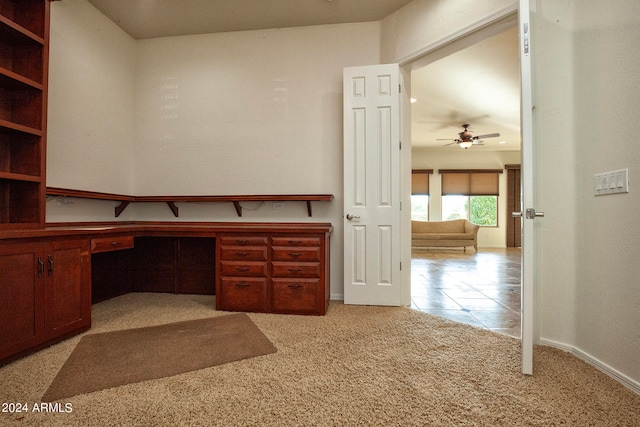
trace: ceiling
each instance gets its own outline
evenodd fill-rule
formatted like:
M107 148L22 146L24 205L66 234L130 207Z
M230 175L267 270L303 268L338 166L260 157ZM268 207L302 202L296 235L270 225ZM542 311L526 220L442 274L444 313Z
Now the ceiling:
M463 151L455 144L443 147L457 138L463 123L471 124L470 129L476 135L480 135L499 132L502 136L484 140L484 145L472 146L469 151L520 150L520 91L517 31L516 27L481 41L413 71L411 81L411 96L417 100L412 105L412 146L437 150ZM140 39L195 34L342 23L380 21L412 0L191 0L187 1L151 0L87 0L135 39Z
M463 130L461 125L467 123L475 136L500 132L500 137L485 139L483 146L473 146L468 150L497 151L520 151L520 76L517 26L512 28L444 57L424 67L412 71L411 84L411 97L417 100L412 105L412 146L444 150L463 150L455 144L445 147L443 146L458 138L458 133Z
M412 0L88 0L98 9L134 38L139 39L170 36L277 28L328 24L379 21Z

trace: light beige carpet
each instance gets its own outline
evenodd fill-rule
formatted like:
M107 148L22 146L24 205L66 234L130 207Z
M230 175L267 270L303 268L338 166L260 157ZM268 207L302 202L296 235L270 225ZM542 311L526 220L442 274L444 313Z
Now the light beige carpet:
M228 315L147 327L84 335L42 398L45 403L81 394L147 380L163 378L213 366L276 352L275 348L245 313L237 313Z
M199 425L240 426L355 426L502 425L639 426L640 396L583 362L564 352L546 347L535 348L533 377L520 375L519 340L457 323L405 308L347 306L332 301L327 315L322 317L263 314L248 315L277 349L276 353L172 376L79 395L59 401L71 405L72 411L65 413L0 413L0 425L156 426ZM228 314L214 311L214 297L160 294L129 294L94 306L94 325L89 334ZM0 368L0 402L38 403L80 339L76 337Z

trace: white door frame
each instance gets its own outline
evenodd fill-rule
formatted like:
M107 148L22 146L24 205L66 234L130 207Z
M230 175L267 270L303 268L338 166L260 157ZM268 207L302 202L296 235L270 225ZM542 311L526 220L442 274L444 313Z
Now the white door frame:
M411 69L420 68L435 60L461 49L466 44L476 43L470 35L477 34L484 38L515 26L522 28L519 21L519 10L529 11L529 0L519 0L520 3L499 11L433 44L426 47L399 61L403 73L410 74ZM532 224L524 225L527 220L523 219L523 237L522 262L523 272L521 280L522 291L521 312L521 368L523 374L532 374L534 331L535 318L534 313L535 306L534 295L533 268L534 264ZM523 110L522 173L523 208L532 206L533 184L532 164L533 160L532 138L531 85L531 73L523 77L528 78L528 87L522 87L523 91L528 90L529 98L521 100ZM403 123L410 119L410 112L405 111L402 118ZM521 66L530 70L531 65L530 60ZM405 187L404 194L410 194L410 190ZM410 230L405 240L410 242ZM526 18L528 23L529 13ZM528 26L529 32L532 27Z

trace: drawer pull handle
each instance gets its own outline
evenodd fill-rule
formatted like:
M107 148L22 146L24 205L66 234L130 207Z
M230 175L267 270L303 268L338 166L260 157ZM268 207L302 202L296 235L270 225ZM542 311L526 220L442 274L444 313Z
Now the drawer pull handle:
M238 239L237 238L236 243L241 245L248 244L249 242L249 240L245 239Z
M250 286L250 284L246 282L239 282L234 284L236 285L234 286L239 287L246 287Z
M299 273L303 271L303 269L299 268L288 268L288 271L294 273Z
M113 241L109 244L114 245L119 245L123 243L124 242L118 241Z
M297 252L290 252L287 254L291 257L298 257L302 255L301 253Z
M298 289L302 288L303 285L301 284L289 284L288 286L289 288Z
M236 251L236 255L240 257L245 257L250 255L250 253L248 252L242 252L238 251L237 253Z
M289 240L288 243L294 245L298 245L302 243L302 241L298 240Z
M38 272L38 277L42 277L45 269L44 263L41 257L38 257L38 261L37 259L39 265Z
M49 265L48 276L52 276L54 271L54 261L51 255L49 255L48 258Z
M250 270L250 268L248 267L236 267L236 270L240 272L246 272Z

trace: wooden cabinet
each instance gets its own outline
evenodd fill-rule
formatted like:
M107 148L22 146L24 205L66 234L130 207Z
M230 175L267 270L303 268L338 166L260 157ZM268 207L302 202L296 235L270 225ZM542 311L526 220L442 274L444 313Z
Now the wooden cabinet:
M217 260L218 270L216 308L222 310L324 315L328 307L329 295L329 258L328 233L302 233L289 234L267 233L263 234L247 233L238 233L218 236Z
M305 237L294 236L290 237L275 237L271 238L272 292L272 311L280 313L323 314L326 309L324 305L325 289L323 285L325 280L324 270L325 266L324 257L323 239L319 237Z
M45 183L46 125L49 25L49 0L0 0L0 228L35 227L44 224Z
M267 236L233 235L218 237L218 285L216 293L216 300L217 308L221 310L263 312L268 311L268 278L268 257Z
M89 328L91 323L91 295L89 245L89 240L53 240L46 242L0 245L0 270L3 274L0 278L0 361L19 353L80 332Z

